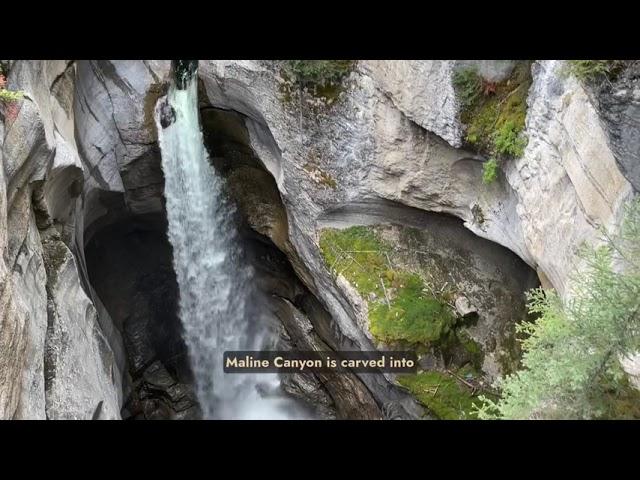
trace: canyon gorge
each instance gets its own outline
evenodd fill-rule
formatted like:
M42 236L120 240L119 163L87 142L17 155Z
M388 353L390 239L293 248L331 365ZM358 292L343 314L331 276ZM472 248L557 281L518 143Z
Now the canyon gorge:
M527 307L526 292L541 286L568 300L574 295L574 272L584 267L581 246L603 244L601 231L619 232L625 209L640 189L640 61L628 61L616 76L599 83L582 81L564 60L371 60L341 61L328 79L302 69L301 61L251 60L2 60L7 90L21 92L21 98L5 102L0 121L0 419L160 419L279 418L302 419L468 419L479 393L492 398L496 381L519 370L522 354L516 325L536 320ZM222 371L220 350L416 350L420 372L413 376L361 373L303 373L226 377ZM630 384L640 389L640 354L621 362Z

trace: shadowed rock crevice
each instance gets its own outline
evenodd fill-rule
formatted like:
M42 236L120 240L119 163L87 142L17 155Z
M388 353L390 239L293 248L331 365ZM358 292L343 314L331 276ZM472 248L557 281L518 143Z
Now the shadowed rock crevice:
M589 89L593 94L600 115L607 133L609 144L623 175L633 186L636 192L640 191L640 163L638 159L640 152L640 94L640 60L626 60L623 70L613 81L602 81L597 85L591 85Z
M85 248L85 255L91 284L119 330L122 334L127 355L128 370L123 418L171 419L176 418L197 418L199 413L196 400L191 387L193 380L190 371L186 348L182 339L181 324L178 315L178 288L172 266L171 247L166 237L166 219L162 213L124 216L95 232Z

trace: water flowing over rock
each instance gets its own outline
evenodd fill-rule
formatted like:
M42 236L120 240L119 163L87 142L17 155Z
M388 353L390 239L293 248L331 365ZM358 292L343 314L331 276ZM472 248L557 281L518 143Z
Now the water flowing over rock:
M275 396L262 395L257 387L261 384L264 393L267 384L272 390L279 385L276 374L266 378L259 375L225 375L221 364L224 351L261 349L265 346L267 327L260 323L261 318L250 318L247 303L252 301L251 272L242 261L232 221L233 211L224 196L222 181L210 164L201 133L197 103L197 79L180 76L180 81L170 88L166 101L175 112L175 121L164 129L159 124L159 133L165 182L169 238L173 248L173 262L180 290L179 314L183 324L199 399L205 418L239 419L256 418L289 418L291 407L286 400Z

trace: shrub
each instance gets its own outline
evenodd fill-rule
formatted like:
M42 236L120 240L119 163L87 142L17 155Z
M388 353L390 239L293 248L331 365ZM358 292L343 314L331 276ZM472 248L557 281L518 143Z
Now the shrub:
M299 101L305 99L306 103L314 110L331 105L337 100L343 88L343 80L352 70L355 64L354 60L287 60L282 63L281 73L285 80L280 87L282 98L287 104L299 103ZM313 98L305 98L306 93L310 93ZM319 105L315 100L321 100Z
M13 91L5 89L0 89L0 101L7 102L13 102L22 99L24 95L23 92L17 91Z
M463 108L470 108L475 103L482 92L482 80L473 68L465 68L454 73L453 79L453 83Z
M514 120L507 120L496 132L494 136L494 142L496 153L516 157L520 157L524 153L524 149L527 143L527 139L521 136L521 127L515 124Z
M497 177L498 165L498 161L494 158L489 159L491 160L486 161L483 165L483 181L485 184L489 184L495 181Z
M304 86L322 86L337 83L352 70L354 61L350 60L289 60L285 62L285 71L292 75L296 81Z
M523 369L505 378L499 384L503 397L496 401L488 400L479 408L480 418L563 418L576 419L599 418L640 418L640 393L629 385L627 376L622 369L620 359L640 349L640 199L636 199L629 206L619 235L613 237L605 234L606 245L598 248L583 248L581 255L587 267L575 274L572 298L563 304L556 293L536 289L529 294L531 312L540 316L537 321L519 326L519 331L529 336L523 342Z
M618 60L570 60L568 63L568 70L569 74L574 75L579 81L588 82L604 79L613 80L623 67L625 62Z

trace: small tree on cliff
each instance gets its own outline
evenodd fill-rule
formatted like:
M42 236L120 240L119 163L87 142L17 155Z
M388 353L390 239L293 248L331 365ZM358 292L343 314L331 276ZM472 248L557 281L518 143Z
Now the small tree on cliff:
M520 419L525 418L640 418L640 393L630 385L620 362L634 353L640 351L640 199L636 199L628 208L620 233L615 236L604 234L607 245L597 248L585 248L581 256L586 262L586 268L575 276L575 292L571 299L563 304L555 293L538 289L530 293L530 311L540 316L536 322L520 326L520 331L529 335L523 342L523 370L506 377L499 385L503 396L496 402L487 401L479 413L480 418Z

